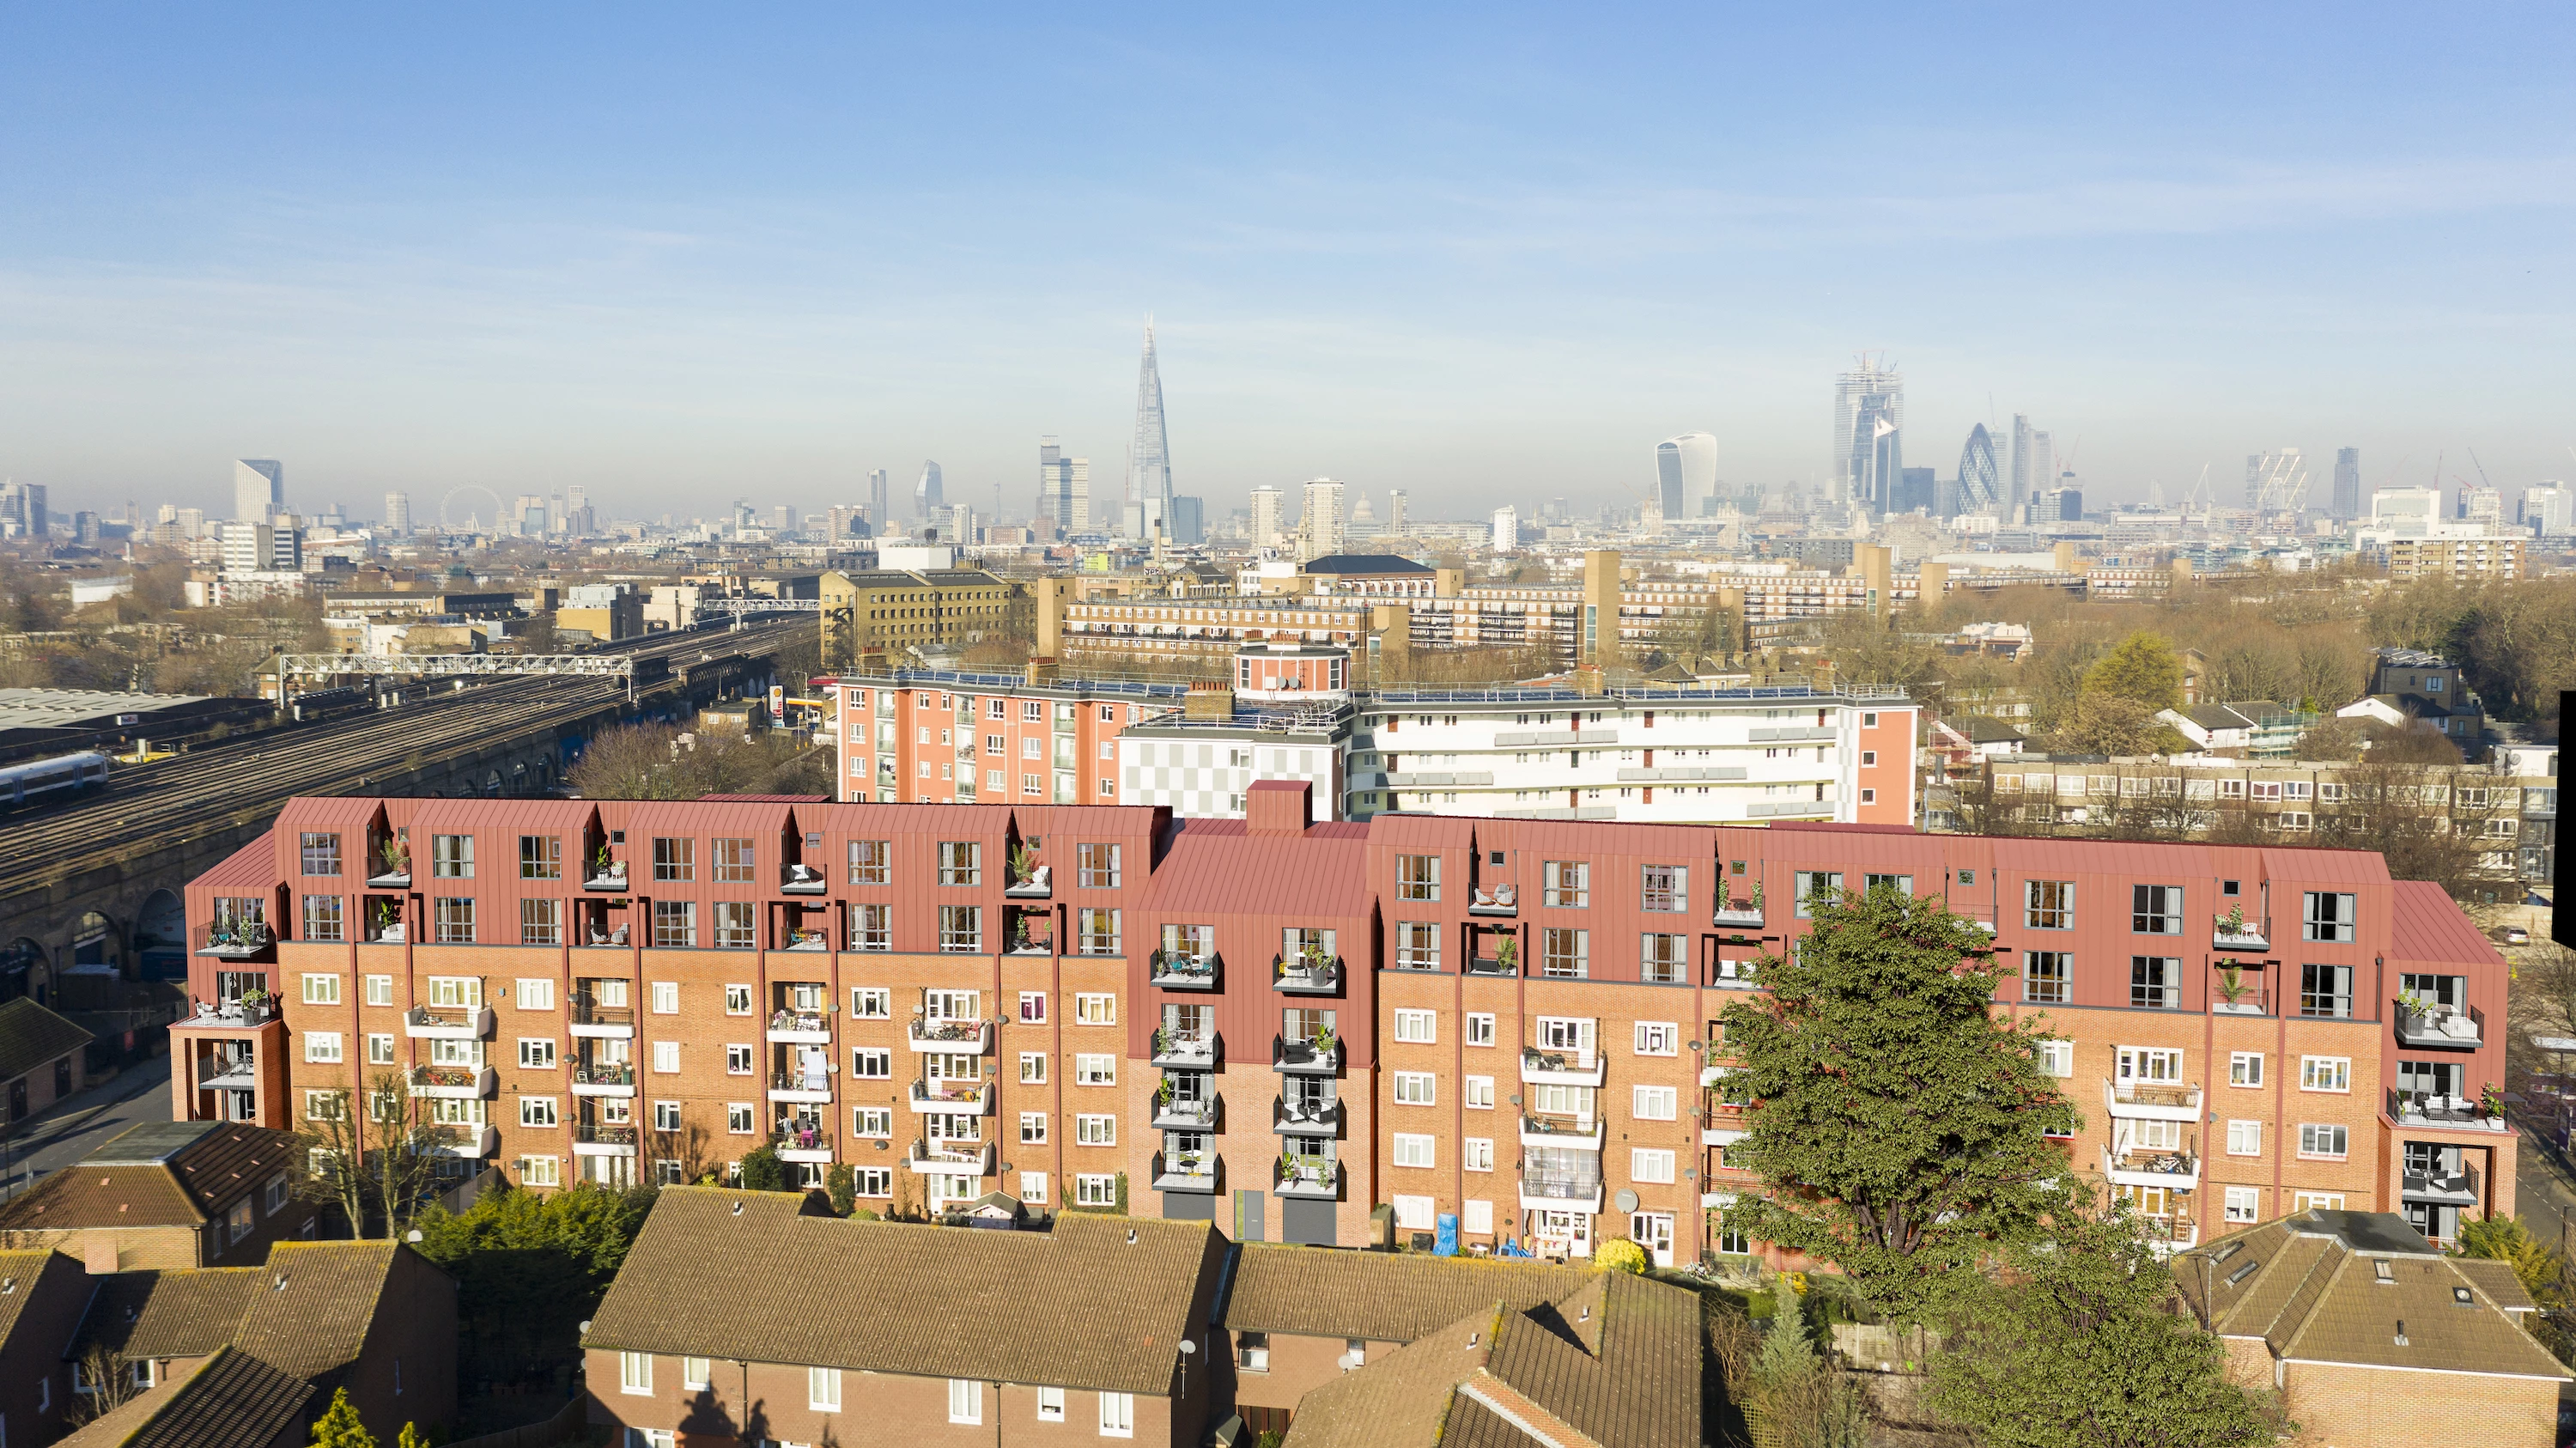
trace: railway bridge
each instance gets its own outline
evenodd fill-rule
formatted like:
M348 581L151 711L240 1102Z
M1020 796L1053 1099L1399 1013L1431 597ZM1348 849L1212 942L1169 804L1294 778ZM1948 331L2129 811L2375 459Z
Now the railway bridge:
M180 892L187 881L262 834L289 797L314 794L527 795L551 790L591 736L604 727L641 718L684 718L697 707L768 687L779 648L812 625L781 622L732 632L706 629L647 637L624 648L638 657L634 687L598 678L530 676L408 690L400 706L274 730L116 772L106 795L21 815L0 824L0 1000L26 994L73 1011L126 1012L128 1028L171 1018L180 997L135 983L184 979L189 942Z

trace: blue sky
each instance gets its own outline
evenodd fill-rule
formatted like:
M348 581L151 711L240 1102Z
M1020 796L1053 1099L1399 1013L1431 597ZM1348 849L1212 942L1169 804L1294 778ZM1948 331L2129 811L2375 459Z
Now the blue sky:
M1255 484L1331 474L1374 496L1405 486L1418 513L1470 515L1503 500L1608 499L1650 477L1653 442L1691 428L1716 433L1730 483L1821 476L1834 374L1861 348L1888 352L1909 376L1908 462L1950 472L1969 424L2022 411L2054 431L2097 497L2212 476L2231 497L2252 449L2361 445L2371 483L2485 471L2503 487L2576 474L2572 421L2568 7L2217 7L2069 16L2070 7L1674 9L989 10L923 18L852 7L409 7L16 6L0 28L0 473L51 484L56 508L224 500L232 456L280 456L301 506L481 484L504 494L581 482L614 514L850 500L874 465L908 485L926 456L942 461L952 494L1025 507L1041 433L1121 475L1142 317L1158 317L1177 486L1223 512Z

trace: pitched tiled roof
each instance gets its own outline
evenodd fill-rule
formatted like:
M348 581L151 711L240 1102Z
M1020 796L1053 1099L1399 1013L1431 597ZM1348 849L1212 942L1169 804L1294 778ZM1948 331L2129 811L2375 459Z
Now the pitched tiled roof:
M2171 1268L2185 1298L2196 1308L2214 1303L2211 1326L2223 1336L2262 1338L2278 1358L2385 1368L2567 1379L2569 1373L2504 1311L2509 1302L2488 1290L2488 1273L2462 1271L2462 1262L2445 1256L2395 1214L2312 1211L2231 1235L2175 1257ZM2528 1300L2513 1283L2513 1302Z
M1585 1442L1626 1448L1695 1448L1701 1441L1701 1352L1698 1298L1690 1291L1623 1273L1597 1274L1562 1301L1517 1311L1493 1303L1305 1396L1287 1441L1290 1448L1447 1448Z
M272 1246L234 1340L240 1347L283 1371L318 1378L356 1360L403 1245L386 1241L338 1241L334 1242L281 1242Z
M249 1124L197 1123L145 1123L111 1139L79 1163L48 1176L33 1189L0 1208L0 1230L43 1230L200 1224L220 1216L294 1162L292 1135Z
M809 1215L803 1196L677 1186L663 1189L583 1341L591 1347L1162 1395L1170 1393L1194 1301L1218 1264L1221 1241L1207 1223L1066 1214L1047 1232L976 1231Z
M1598 1275L1590 1269L1475 1258L1357 1252L1327 1248L1252 1243L1241 1246L1223 1315L1227 1329L1407 1343L1455 1322L1481 1304L1495 1303L1515 1311L1566 1298Z
M42 1068L93 1040L93 1033L62 1017L30 997L22 996L0 1004L0 1083Z
M4 1349L20 1318L37 1295L37 1287L57 1254L48 1248L0 1250L0 1349ZM76 1271L78 1265L65 1258L65 1265Z
M2538 1311L2538 1306L2520 1279L2512 1264L2503 1260L2471 1258L2450 1259L2454 1268L2467 1277L2480 1293L2502 1310L2512 1313Z
M257 1267L124 1272L103 1277L64 1355L71 1360L83 1359L95 1345L124 1356L159 1358L208 1354L232 1341L261 1273Z
M225 1348L58 1443L56 1448L253 1448L303 1436L301 1431L318 1414L315 1385L233 1348Z

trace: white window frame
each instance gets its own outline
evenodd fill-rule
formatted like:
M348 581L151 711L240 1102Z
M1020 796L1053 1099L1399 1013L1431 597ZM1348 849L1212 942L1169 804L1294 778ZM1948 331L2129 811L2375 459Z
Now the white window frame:
M1462 1139L1461 1166L1464 1171L1489 1172L1494 1171L1494 1143L1491 1138L1467 1137Z
M1394 1040L1399 1043L1414 1044L1437 1044L1437 1011L1423 1009L1399 1009L1394 1012Z
M1632 1088L1632 1118L1643 1121L1673 1121L1678 1119L1678 1088L1672 1085L1634 1084Z
M2301 1061L2301 1091L2329 1094L2350 1094L2351 1058L2335 1056L2302 1056Z
M2227 1121L2226 1154L2235 1157L2261 1157L2262 1121L2250 1119L2231 1119Z
M1134 1438L1134 1408L1133 1395L1127 1392L1104 1392L1098 1393L1100 1437Z
M1397 1168L1412 1169L1436 1169L1436 1136L1425 1133L1398 1133L1393 1134L1391 1164Z
M2224 1221L2235 1224L2248 1224L2258 1221L2260 1212L2260 1189L2252 1186L2227 1186L2225 1190L2223 1200Z
M1115 1087L1117 1058L1114 1054L1100 1053L1082 1053L1075 1056L1075 1086Z
M549 1011L554 1009L554 995L555 981L550 978L518 978L514 994L517 1009L531 1011Z
M620 1392L627 1395L648 1396L652 1393L652 1355L648 1353L620 1351Z
M1675 1180L1676 1154L1673 1150L1661 1148L1631 1147L1629 1178L1632 1182L1652 1184L1670 1184Z
M326 1064L338 1064L344 1060L344 1046L342 1032L306 1031L304 1035L304 1060L309 1063Z
M1637 1021L1634 1025L1634 1055L1670 1057L1678 1055L1680 1033L1676 1022Z
M2245 1089L2260 1089L2264 1083L2265 1071L2264 1052L2230 1052L2228 1081L2231 1087Z
M1493 1013L1471 1012L1465 1016L1463 1039L1465 1045L1473 1047L1495 1047L1497 1038L1496 1017Z
M679 1010L679 987L677 981L654 981L649 984L650 1012L656 1014L676 1014Z
M825 1412L839 1412L842 1405L842 1370L836 1367L808 1366L808 1405L811 1410Z
M1437 1105L1437 1077L1435 1073L1398 1071L1392 1074L1392 1099L1395 1105L1429 1107Z
M2325 1160L2340 1161L2349 1159L2349 1128L2339 1123L2301 1123L2298 1157L2305 1160ZM2340 1149L2333 1149L2333 1144L2339 1144Z
M982 1416L983 1384L979 1379L948 1379L949 1400L948 1405L948 1421L953 1424L980 1425Z
M1066 1390L1059 1386L1040 1386L1035 1389L1037 1422L1060 1423L1066 1419Z
M2043 1074L2060 1079L2071 1078L2074 1073L2074 1043L2070 1040L2050 1039L2037 1042L2036 1060Z
M1116 1022L1116 1008L1117 998L1114 993L1075 993L1074 1024L1084 1026L1114 1026Z
M302 1003L309 1005L339 1005L341 998L341 977L334 973L303 973L302 978Z
M1496 1097L1495 1077L1483 1075L1468 1075L1463 1078L1463 1104L1467 1109L1494 1110Z

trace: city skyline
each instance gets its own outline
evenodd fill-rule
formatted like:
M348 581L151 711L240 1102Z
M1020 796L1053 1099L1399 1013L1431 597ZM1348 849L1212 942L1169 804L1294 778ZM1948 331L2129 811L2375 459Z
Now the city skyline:
M2568 16L2472 17L2428 37L2365 23L2328 37L2292 17L2171 15L2142 26L2070 17L2043 36L1888 11L1865 26L1643 12L1525 23L1467 43L1434 19L1379 19L1370 55L1216 18L1170 24L825 19L797 39L711 23L642 36L558 16L495 63L455 31L352 16L323 27L182 19L139 49L80 11L34 16L0 69L47 119L13 166L17 204L0 237L0 474L49 485L64 510L153 495L221 511L230 458L292 457L303 498L347 504L471 480L505 496L585 484L604 514L656 517L713 491L848 502L873 468L940 456L960 497L1023 496L1030 436L1109 460L1133 428L1134 318L1151 310L1177 367L1171 442L1215 513L1317 474L1410 493L1418 516L1479 516L1493 497L1623 496L1652 487L1651 444L1689 430L1715 436L1728 485L1830 484L1821 388L1859 350L1903 358L1916 456L1946 464L1973 425L2044 416L2064 452L2080 438L2088 502L2174 495L2256 451L2362 449L2365 493L2477 455L2507 490L2576 472L2544 409L2563 389L2565 159L2545 145L2558 88L2510 62L2567 36ZM1967 96L1928 123L1821 108L1786 79L1821 54L1921 71L2019 56L2046 81ZM1628 92L1637 56L1675 45L1778 58L1692 112ZM857 54L883 57L891 74L862 96L826 79ZM1063 214L1037 232L1004 225L1040 186ZM254 68L276 78L248 105L223 78ZM1292 117L1256 98L1267 90L1314 97ZM968 86L977 115L919 103Z

